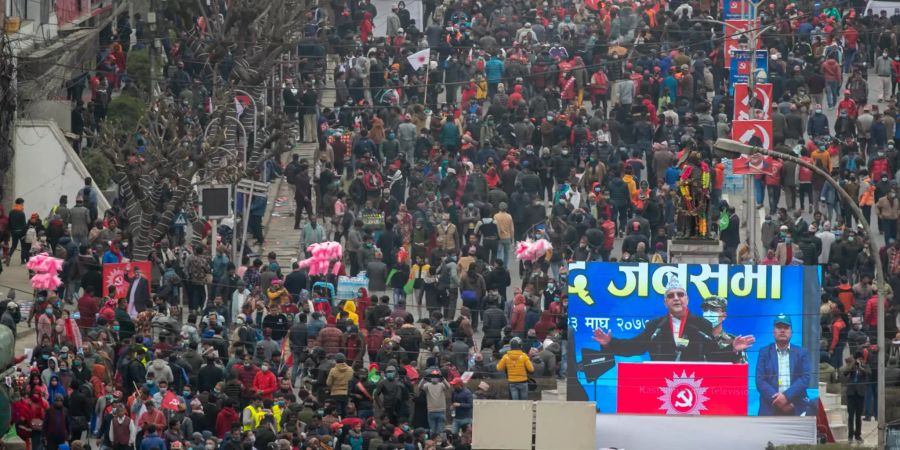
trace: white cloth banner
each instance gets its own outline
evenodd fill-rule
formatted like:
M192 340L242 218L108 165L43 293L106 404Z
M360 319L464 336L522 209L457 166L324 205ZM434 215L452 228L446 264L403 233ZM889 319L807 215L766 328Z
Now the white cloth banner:
M694 416L602 414L597 414L596 423L597 444L602 448L612 447L630 449L673 449L671 450L710 448L710 443L718 442L727 443L728 450L758 450L766 447L767 443L771 441L774 445L799 444L815 445L816 441L816 417L790 417ZM635 433L634 430L653 430L653 433Z
M387 17L391 12L391 8L399 2L399 0L372 0L371 2L376 8L377 13L374 19L374 36L379 37L386 36L386 23ZM424 11L423 5L421 0L410 0L405 2L406 9L409 11L411 20L413 20L416 27L419 31L424 31L423 11Z

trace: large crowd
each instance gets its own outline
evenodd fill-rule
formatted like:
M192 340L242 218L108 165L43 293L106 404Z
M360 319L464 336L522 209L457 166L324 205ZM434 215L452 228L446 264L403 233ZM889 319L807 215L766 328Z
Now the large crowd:
M129 227L122 198L101 214L91 180L43 217L20 199L0 219L5 266L45 251L64 259L59 290L38 292L27 315L10 292L0 322L14 330L22 320L38 331L30 365L19 370L12 408L13 424L29 450L97 447L116 450L237 449L465 449L471 447L473 403L475 399L535 399L567 375L567 263L574 261L666 262L668 241L675 235L682 165L688 158L709 167L709 236L722 241L721 263L822 265L823 373L836 373L854 355L875 376L876 301L872 252L880 252L888 280L889 331L893 332L900 291L900 219L897 86L900 82L900 10L873 12L845 4L774 1L760 10L761 47L769 50L767 81L772 84L774 150L804 159L832 174L877 225L881 236L868 235L835 191L818 173L779 158L767 158L768 174L755 177L756 206L766 211L759 248L752 248L736 207L723 200L725 154L713 148L716 138L730 138L733 109L720 27L703 19L722 15L710 2L424 1L423 24L413 20L402 0L387 13L364 1L320 3L307 17L304 48L320 46L320 57L306 55L273 101L296 123L297 141L319 143L313 159L262 160L269 178L279 176L294 189L295 223L301 246L293 256L254 251L266 240L261 221L268 200L258 196L250 203L250 251L236 261L230 240L193 242L178 223L152 254L151 288L139 273L129 273L124 295L104 283L102 265L131 259ZM86 146L91 146L90 131L102 125L110 93L127 81L126 52L132 30L126 19L110 35L110 49L92 80L90 104L74 103ZM194 103L200 120L211 88L189 50L189 24L180 39L163 46L170 63L162 100ZM338 241L344 251L314 275L303 263L310 245ZM533 262L515 258L516 242L546 238L554 249ZM860 409L875 415L874 383L853 381ZM374 36L374 17L386 13L386 36ZM431 55L422 62L408 57L428 47ZM335 104L322 104L323 92L333 88ZM340 281L366 284L347 293Z

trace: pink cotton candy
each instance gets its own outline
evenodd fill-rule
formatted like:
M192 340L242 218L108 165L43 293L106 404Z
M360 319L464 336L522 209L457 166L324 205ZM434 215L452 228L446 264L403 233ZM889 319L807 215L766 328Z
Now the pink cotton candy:
M44 259L42 267L39 271L50 273L58 273L62 269L63 261L62 259L52 257L48 257Z
M342 259L342 248L340 244L336 242L325 242L313 244L307 247L307 252L313 256L298 262L299 268L308 268L310 275L324 275L328 273L328 267L332 261Z
M552 244L543 238L536 241L521 241L517 243L516 252L518 259L525 261L533 262L545 256L547 252L552 250Z
M28 261L26 265L29 270L34 271L43 271L39 268L43 268L44 262L48 257L48 253L42 253L31 257Z
M46 253L41 253L30 258L27 264L28 269L36 273L31 277L31 283L33 288L39 290L55 290L62 283L57 274L61 270L63 263L62 259L51 257Z
M42 273L44 274L39 274L32 277L31 282L33 288L39 290L46 290L51 291L55 290L60 286L62 282L59 277L54 274L46 273Z

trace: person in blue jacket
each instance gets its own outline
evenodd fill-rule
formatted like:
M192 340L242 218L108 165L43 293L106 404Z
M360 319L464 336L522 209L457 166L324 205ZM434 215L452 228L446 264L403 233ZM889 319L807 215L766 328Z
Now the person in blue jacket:
M497 55L493 55L489 61L485 65L485 72L488 84L488 95L490 99L496 94L498 85L502 80L504 69L504 63L499 59Z
M791 316L781 313L774 320L774 331L775 342L759 350L756 368L756 384L760 397L759 416L791 415L798 416L810 415L810 401L806 394L811 380L810 358L806 350L799 346L791 345L792 331Z

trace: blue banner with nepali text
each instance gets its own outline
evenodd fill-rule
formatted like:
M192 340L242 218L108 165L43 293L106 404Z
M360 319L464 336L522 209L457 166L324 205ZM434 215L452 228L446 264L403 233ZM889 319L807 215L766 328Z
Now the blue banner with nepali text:
M568 276L569 364L568 400L594 400L600 413L691 415L778 415L815 417L818 392L819 334L819 276L816 267L759 265L612 263L571 263Z

